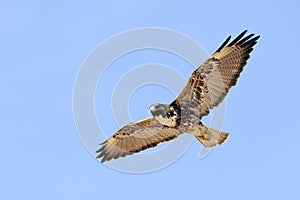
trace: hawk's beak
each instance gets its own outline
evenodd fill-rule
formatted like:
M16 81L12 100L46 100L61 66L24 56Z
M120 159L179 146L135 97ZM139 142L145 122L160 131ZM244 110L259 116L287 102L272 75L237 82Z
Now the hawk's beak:
M161 109L159 104L152 104L149 108L151 113L153 116L157 116L161 114Z
M150 111L152 115L153 115L156 109L155 108L155 104L152 104L149 108Z

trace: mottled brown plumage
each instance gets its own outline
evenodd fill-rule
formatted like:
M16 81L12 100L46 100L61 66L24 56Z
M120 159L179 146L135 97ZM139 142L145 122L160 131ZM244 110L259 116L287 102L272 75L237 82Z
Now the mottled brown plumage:
M229 89L237 83L237 80L246 64L247 60L250 56L250 52L253 50L253 46L257 43L259 36L249 39L255 35L251 34L241 40L240 39L245 35L246 31L244 31L234 40L230 44L224 48L230 38L229 36L227 39L215 53L193 72L188 82L182 91L175 100L182 104L188 104L190 108L193 107L198 107L199 113L199 117L201 118L209 113L209 110L219 105L223 100L227 94Z
M161 142L169 141L177 137L181 133L175 128L170 128L161 124L156 120L152 117L140 121L129 124L124 127L106 141L99 150L95 152L100 154L96 158L102 158L102 162L110 160L113 158L115 159L136 153L149 148L157 146Z
M200 120L203 116L208 115L209 110L219 105L224 99L230 88L236 84L239 77L250 56L250 52L253 50L253 46L257 43L259 36L253 37L254 33L244 37L246 31L244 31L231 42L227 45L230 39L230 35L225 41L211 57L207 59L204 63L193 72L186 85L176 99L170 104L153 104L150 108L153 117L129 124L125 126L103 143L99 150L96 151L98 154L97 158L102 158L101 162L103 162L133 154L149 148L157 146L159 143L171 140L177 137L182 133L192 133L205 147L212 147L222 143L228 138L228 133L222 132L203 125Z

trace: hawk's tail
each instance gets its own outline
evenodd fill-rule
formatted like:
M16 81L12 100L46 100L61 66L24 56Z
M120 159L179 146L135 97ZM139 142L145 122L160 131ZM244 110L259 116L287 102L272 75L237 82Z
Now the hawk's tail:
M198 140L206 147L213 147L217 145L218 143L219 145L223 144L228 137L229 133L219 131L211 128L204 125L201 125L201 128L195 133L193 133Z

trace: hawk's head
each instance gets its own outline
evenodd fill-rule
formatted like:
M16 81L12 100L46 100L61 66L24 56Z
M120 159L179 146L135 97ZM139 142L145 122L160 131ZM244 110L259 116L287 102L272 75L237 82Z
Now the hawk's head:
M154 118L160 123L169 127L173 127L177 126L180 120L180 109L175 105L173 103L169 105L167 104L161 104L157 103L150 106L149 108Z

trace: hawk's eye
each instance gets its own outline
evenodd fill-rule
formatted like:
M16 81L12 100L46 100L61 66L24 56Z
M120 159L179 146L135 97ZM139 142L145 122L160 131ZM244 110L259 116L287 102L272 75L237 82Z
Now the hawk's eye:
M167 117L170 117L171 115L171 113L169 112L167 112Z

